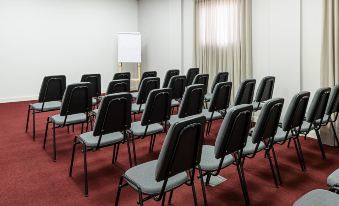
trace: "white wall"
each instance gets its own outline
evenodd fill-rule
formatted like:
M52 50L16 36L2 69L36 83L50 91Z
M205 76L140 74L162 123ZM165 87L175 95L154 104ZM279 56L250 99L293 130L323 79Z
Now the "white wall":
M65 74L67 78L67 83L78 82L82 74L89 73L101 73L104 91L107 85L117 68L117 56L116 33L123 31L137 31L137 22L138 4L136 0L31 0L0 0L0 97L0 102L30 99L37 97L43 76L55 74Z

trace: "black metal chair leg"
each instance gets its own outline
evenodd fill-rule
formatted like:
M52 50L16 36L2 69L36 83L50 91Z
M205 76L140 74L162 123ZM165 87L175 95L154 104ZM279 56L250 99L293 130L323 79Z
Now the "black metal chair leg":
M298 141L300 144L298 137L293 139L295 145L298 158L301 168L302 171L305 171L306 170L306 166L304 160L302 152L300 145L299 143L298 145Z
M207 173L206 179L205 183L206 181L206 185L209 185L210 179L212 175L209 173Z
M332 122L330 122L330 125L332 129L335 139L335 140L337 144L338 149L339 147L339 140L337 135L336 132L334 125L334 123Z
M270 150L268 150L266 151L267 155L267 159L268 159L271 170L274 180L276 187L279 187L279 184L275 169L273 165L272 160L270 153Z
M117 193L115 202L115 206L118 206L119 204L119 202L122 186L123 188L122 183L124 178L122 177L124 176L121 176L119 182Z
M30 117L31 105L28 105L27 115L26 124L25 132L27 133L28 129L28 126Z
M45 149L46 142L47 136L48 128L50 121L49 122L49 118L48 116L46 123L45 134L44 138L43 149Z
M74 134L74 124L72 124L72 131Z
M153 151L152 150L153 139L153 135L151 135L150 138L149 148L149 152Z
M55 127L55 123L53 123L53 160L55 163L56 159L56 140Z
M271 151L272 149L273 158L274 160L277 173L280 184L281 185L282 184L282 180L279 167L277 159L273 145L272 147Z
M112 164L116 163L115 162L116 146L116 144L113 145L112 159Z
M129 141L129 137L127 137L126 140L127 140L127 144L128 154L129 158L130 168L132 167L132 161L130 147Z
M200 165L198 165L199 175L201 185L203 194L204 201L204 205L206 206L208 205L207 200L205 188L205 184L203 180L202 170L201 169Z
M160 205L164 206L165 205L166 197L166 193L167 195L166 191L163 195L162 200L162 204Z
M85 194L84 192L85 197L88 197L88 181L87 166L87 149L86 144L83 145L84 163L84 170L85 186Z
M33 139L35 142L35 134L36 136L35 132L36 134L35 127L35 110L32 111L33 125Z
M81 123L81 135L83 133L84 125L84 123Z
M168 205L172 205L172 201L173 191L172 189L170 192L169 200L168 201Z
M322 157L325 161L326 157L322 142L320 134L318 130L315 130L319 146L321 151Z
M77 142L77 137L75 136L73 145L72 154L70 167L69 172L69 177L73 176L72 175L74 160L75 155L75 151L77 143L76 140Z
M191 183L192 190L194 201L194 205L197 206L198 205L197 200L197 198L195 188L194 180L192 179L194 178L192 175L191 180L192 185Z
M120 143L118 143L115 156L115 162L117 162L119 149L120 145Z
M134 162L135 165L137 165L136 154L135 142L134 135L131 134L130 136L131 138L133 150Z
M246 205L250 205L250 204L247 188L246 182L242 167L241 168L241 164L238 163L237 166L238 173L240 181L242 188L243 194L245 201Z
M290 148L291 138L288 140L287 148Z
M142 206L143 206L143 202L142 193L141 191L138 191L139 197L139 205Z

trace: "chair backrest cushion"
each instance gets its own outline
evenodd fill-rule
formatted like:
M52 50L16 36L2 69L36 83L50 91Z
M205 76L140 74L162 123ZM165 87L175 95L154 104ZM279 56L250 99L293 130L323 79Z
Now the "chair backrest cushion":
M193 81L193 84L203 84L204 86L204 94L208 93L207 92L208 85L209 75L207 74L200 74L196 75Z
M199 68L190 68L187 73L186 78L186 86L188 86L192 84L195 77L195 76L199 74Z
M131 79L131 75L130 72L121 72L119 73L115 73L113 79L113 80L126 79L130 80Z
M178 116L180 118L182 118L194 115L199 114L202 112L204 97L203 90L204 92L204 85L200 84L195 84L187 87L184 94L182 101L179 107Z
M330 115L334 113L339 112L339 85L337 85L332 88L329 99L325 113L325 114Z
M64 75L56 75L52 76L45 76L41 85L38 101L41 102L55 101L59 101L62 100L63 95L66 88L66 76Z
M316 92L314 96L310 105L309 109L306 114L306 121L310 123L314 123L317 120L321 120L324 116L328 100L330 94L331 88L327 87L325 88L319 88Z
M182 99L183 95L185 91L186 83L186 76L182 75L180 76L179 75L171 77L170 82L169 80L168 88L171 88L172 90L172 99Z
M92 85L89 92L92 97L97 97L101 96L101 75L99 74L86 74L81 76L81 82L88 82L92 84Z
M123 79L119 80L112 80L109 84L107 89L106 94L111 94L125 92L130 92L130 80L126 79Z
M156 77L150 77L143 79L140 86L140 90L139 90L136 102L138 105L146 103L146 101L150 92L155 89L159 89L160 87L160 78Z
M179 75L180 71L178 70L168 70L165 75L164 81L163 84L163 88L167 88L171 78L174 76L175 76Z
M138 91L140 89L141 83L143 79L150 77L157 77L157 72L155 71L146 71L143 73L142 74L139 85L138 86Z
M251 104L253 100L254 91L255 87L256 81L255 79L247 79L242 82L238 90L237 94L235 98L234 104L235 106L243 104Z
M223 82L227 82L228 80L229 73L227 72L219 72L215 77L213 81L213 83L211 89L211 93L213 93L215 86L219 83Z
M61 108L60 115L63 116L81 113L85 113L90 111L92 106L92 97L89 91L89 88L91 88L92 84L87 82L82 82L84 83L77 83L68 85L65 92L62 100L62 104Z
M216 84L214 91L213 91L211 100L209 108L209 112L217 111L221 110L225 110L229 107L230 99L232 88L232 82L223 82Z
M261 81L257 90L256 96L255 99L256 102L261 102L266 101L272 98L274 87L275 81L275 77L271 76L265 76Z

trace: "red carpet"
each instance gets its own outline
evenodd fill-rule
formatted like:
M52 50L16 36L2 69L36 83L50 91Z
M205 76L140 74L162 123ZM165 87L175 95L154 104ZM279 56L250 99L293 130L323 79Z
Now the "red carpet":
M76 153L73 177L68 177L68 171L70 162L72 143L75 134L68 134L66 129L57 129L57 162L52 161L52 153L51 131L48 138L46 150L42 150L43 137L46 118L48 113L37 115L37 131L36 142L32 141L32 130L30 124L29 133L24 132L25 126L27 102L16 103L0 104L0 205L110 205L114 204L119 177L128 167L127 150L125 145L121 145L117 166L111 164L112 148L105 148L98 152L88 152L89 190L89 198L84 198L83 193L84 182L83 177L83 156L79 146ZM301 172L293 146L289 149L285 146L276 146L277 156L283 181L283 185L279 188L275 187L268 163L263 157L262 152L256 158L245 161L245 172L250 198L252 205L290 205L299 197L306 192L316 188L326 188L326 178L334 170L339 167L339 160L338 156L339 150L325 146L327 161L322 160L316 140L307 139L301 141L307 168L307 172ZM223 170L221 174L229 180L216 187L207 187L207 196L209 205L244 205L240 184L235 167L232 166ZM154 154L148 153L149 138L136 141L138 163L156 159L163 141L163 136L157 136ZM193 199L190 187L183 186L174 192L173 199L173 205L193 205ZM136 205L138 194L126 186L122 193L120 205ZM213 145L220 122L213 124L212 131L206 142ZM196 180L199 199L199 205L203 205L201 187ZM157 202L148 201L144 205L161 205ZM75 133L80 132L77 127Z

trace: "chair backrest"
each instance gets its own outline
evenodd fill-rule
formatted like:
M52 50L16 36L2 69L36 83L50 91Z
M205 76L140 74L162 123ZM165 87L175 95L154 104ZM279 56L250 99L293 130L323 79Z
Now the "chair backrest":
M255 102L261 102L266 101L272 98L274 87L275 81L275 77L271 76L267 76L263 78L260 83L256 93Z
M230 99L232 88L232 82L223 82L216 84L214 91L213 91L211 100L209 108L209 112L219 111L221 110L225 110L229 107Z
M186 78L186 86L188 86L192 84L195 77L195 76L199 74L199 68L190 68L187 73Z
M182 99L183 95L185 91L186 83L186 76L182 75L181 76L177 75L178 76L172 76L169 82L168 88L171 88L172 90L172 99Z
M171 126L167 134L160 152L156 167L155 174L155 180L160 181L165 180L182 172L188 171L192 169L193 172L195 168L200 162L204 134L204 130L206 118L202 116L198 116L179 121Z
M213 93L215 86L219 83L223 82L227 82L228 80L229 73L227 72L219 72L215 77L213 81L211 89L211 93Z
M171 112L171 89L167 88L162 88L164 89L158 89L152 90L148 96L143 114L141 120L141 125L144 125L143 126L155 123L160 123L169 120Z
M81 76L81 82L88 82L92 84L92 87L90 89L90 95L93 97L97 97L101 96L101 75L99 74L86 74Z
M250 127L253 108L253 105L238 105L230 108L225 117L219 130L215 144L214 154L217 159L225 157L226 155L234 153L240 151L241 155L244 147L245 147Z
M207 74L200 74L196 75L193 81L193 84L203 84L204 86L204 94L208 93L207 92L208 85L209 75Z
M150 77L157 77L157 72L155 71L146 71L143 73L142 74L139 85L138 86L138 91L140 89L141 83L143 79Z
M180 71L178 70L168 70L165 75L165 76L163 84L163 88L167 88L169 84L170 80L173 76L175 76L179 75Z
M111 94L125 92L130 92L130 80L126 79L122 79L118 80L112 80L109 84L107 89L106 94Z
M132 100L131 94L127 93L120 93L114 94L106 95L102 100L99 107L98 114L96 118L93 134L95 136L105 135L106 134L116 132L120 132L125 131L130 128L131 122L131 98Z
M84 83L77 83L68 85L64 94L62 101L61 109L60 114L62 116L73 115L71 114L85 113L91 111L92 103L92 97L90 94L89 89L92 85L93 84L86 82L82 82Z
M293 97L286 111L282 124L282 128L284 131L288 131L294 128L297 128L301 126L303 122L307 107L310 96L310 92L303 91L293 96Z
M56 75L52 76L45 76L42 82L40 90L39 95L38 101L41 102L55 101L59 101L62 100L63 95L66 88L66 76L64 75Z
M251 104L253 100L254 91L255 87L256 81L255 79L247 79L242 82L238 90L237 94L235 98L234 103L235 106L243 104Z
M329 96L331 91L331 88L327 87L325 88L319 88L316 92L313 98L309 108L306 114L306 121L310 123L315 123L316 120L322 120L324 116L326 108L328 101Z
M253 132L252 135L252 142L255 143L259 143L259 142L271 139L275 136L278 127L281 114L284 102L284 98L275 98L277 99L273 99L269 100L264 104L260 113Z
M139 92L138 93L136 103L140 105L146 103L146 101L150 92L155 89L159 89L160 87L160 78L156 77L149 77L144 79L143 79L141 83Z
M131 75L130 72L121 72L119 73L115 73L113 79L113 80L126 79L130 80L131 79Z
M326 109L325 113L326 115L330 115L334 113L338 113L339 111L339 85L337 85L332 88L329 99Z
M195 84L187 87L184 94L182 101L179 107L178 116L180 118L182 118L194 115L199 114L202 112L204 97L203 90L204 92L204 85L200 84Z

